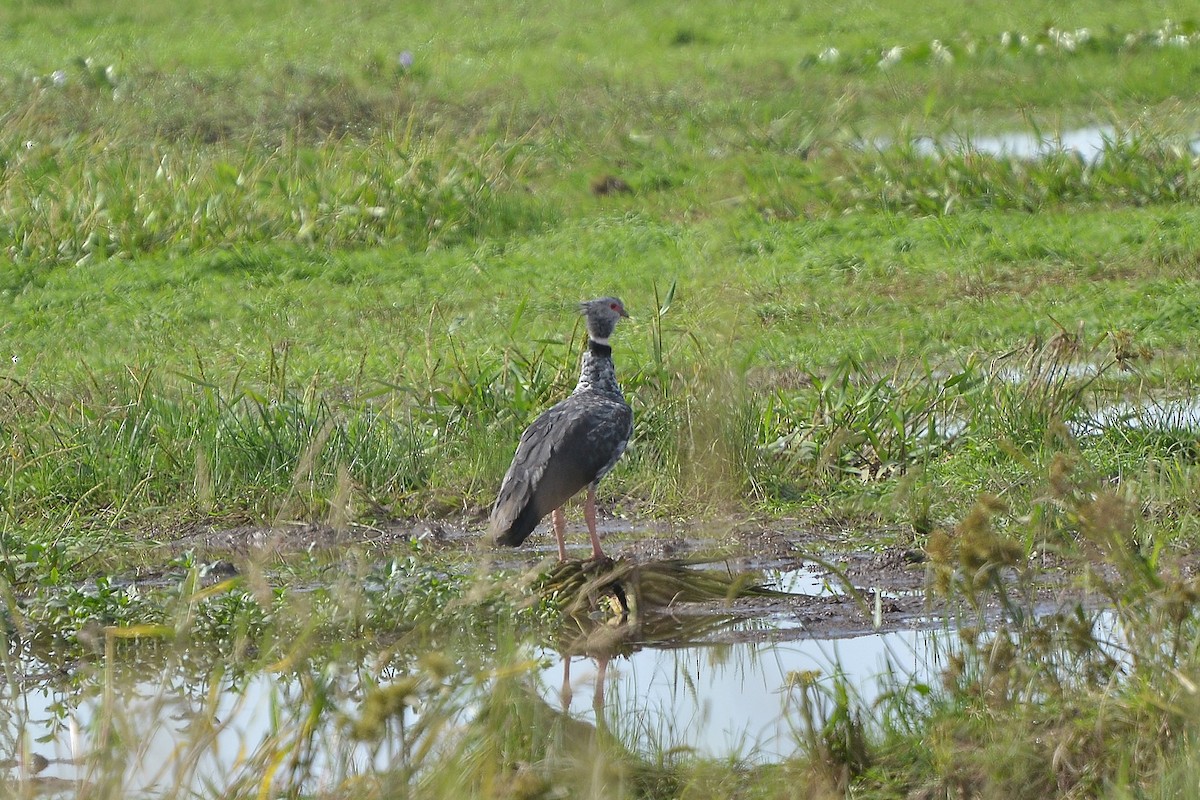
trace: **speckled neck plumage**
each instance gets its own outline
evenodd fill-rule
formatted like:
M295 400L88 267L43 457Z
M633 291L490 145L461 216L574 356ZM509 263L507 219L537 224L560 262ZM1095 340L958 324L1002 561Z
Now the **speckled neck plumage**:
M588 348L583 354L579 381L574 391L576 393L592 391L623 399L622 393L616 378L611 346L589 338Z

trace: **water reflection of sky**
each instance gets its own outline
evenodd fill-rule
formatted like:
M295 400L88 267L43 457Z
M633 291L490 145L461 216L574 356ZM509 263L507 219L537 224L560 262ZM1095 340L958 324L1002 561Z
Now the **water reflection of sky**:
M300 686L292 676L261 672L234 683L217 678L218 685L168 669L146 680L117 680L108 685L115 713L104 713L105 691L102 677L85 681L79 696L37 686L13 698L14 683L4 687L2 744L16 761L21 750L49 761L36 775L25 774L24 779L39 782L39 796L74 796L78 787L108 785L116 778L125 797L186 796L213 787L213 794L243 778L254 786L262 767L252 762L255 752L276 733L290 734L306 706ZM343 768L363 767L373 758L364 746L346 739L337 724L326 725L316 740L320 746L313 754L322 783L329 789L344 777ZM106 741L116 744L114 759L103 758ZM386 747L374 757L383 766L390 756Z
M15 682L5 685L0 743L14 757L22 751L48 761L36 776L41 796L73 796L81 784L106 785L115 778L126 797L151 796L224 789L243 779L255 787L263 769L254 756L273 735L292 736L307 701L294 675L260 672L235 682L219 677L189 677L168 667L160 674L110 683L116 714L103 714L105 682L99 673L73 694ZM611 730L634 748L650 753L678 745L707 756L776 761L798 751L793 729L799 724L793 673L816 671L826 683L839 665L862 700L870 704L888 685L877 680L891 666L901 678L928 679L939 663L936 644L945 633L903 631L845 639L744 643L641 650L608 664L603 712ZM315 791L336 786L352 772L398 764L397 743L385 740L378 749L350 740L337 714L327 714L315 739ZM593 692L598 662L577 656L572 664L569 716L594 724ZM562 660L555 652L543 651L550 665L535 676L542 696L551 708L562 709ZM116 765L96 757L106 740L119 743ZM343 692L357 684L352 668L342 676Z
M952 134L941 138L923 136L912 139L911 144L917 153L930 156L946 153L976 153L1002 158L1032 160L1059 153L1075 155L1087 163L1097 162L1104 156L1106 149L1127 144L1134 137L1128 132L1123 132L1110 125L1097 125L1057 132L1036 133L1028 130L987 135ZM868 146L883 149L893 146L895 140L879 139L870 142ZM1200 151L1200 140L1190 140L1185 143L1193 153Z
M604 710L611 729L633 736L635 746L648 752L682 746L706 757L740 757L763 762L777 761L796 753L799 747L793 731L800 723L796 691L789 688L795 673L817 671L824 686L839 668L860 700L870 705L895 684L893 680L879 680L891 670L901 684L910 679L924 682L935 678L942 662L938 646L950 637L945 632L906 630L832 640L816 639L700 646L676 649L647 649L613 660L607 667ZM593 705L597 663L593 658L576 658L572 661L570 714L581 719L595 721ZM561 708L562 664L558 661L541 673L546 701Z
M1081 436L1116 428L1157 430L1194 431L1200 430L1200 400L1192 397L1172 400L1151 400L1138 402L1124 401L1102 407L1086 418L1075 423L1072 427L1074 434Z
M631 749L651 756L679 748L706 757L775 763L799 752L802 721L796 677L803 674L830 690L834 674L843 674L852 697L868 711L888 693L916 683L936 684L957 636L941 627L935 630L902 630L854 637L648 647L607 662L601 700L594 693L601 661L588 657L571 658L568 697L563 693L563 658L551 650L533 650L530 654L544 663L525 679L534 698L582 723L595 725L598 707L609 730ZM167 664L155 674L129 675L106 683L103 671L81 679L71 692L11 680L0 686L0 757L33 754L48 761L37 775L40 796L71 797L82 784L119 789L121 797L216 795L241 782L242 791L257 793L265 770L264 757L289 751L312 699L295 673L257 672L235 680L216 671L198 676ZM371 746L349 738L344 720L357 712L365 676L387 683L388 677L363 664L329 664L320 673L328 682L332 709L320 717L312 741L312 768L303 790L313 793L336 789L355 774L394 768L403 762L402 745L395 735ZM455 732L469 726L489 691L488 684L464 685L461 701L438 749L455 746ZM1105 640L1119 641L1111 615L1098 623ZM771 626L769 621L754 619L737 623L747 634ZM105 739L116 744L112 759L103 758ZM106 690L117 713L103 714Z
M948 140L937 142L928 138L919 140L917 144L919 151L931 154L937 151L974 152L1001 157L1029 160L1060 152L1075 154L1087 162L1097 161L1102 155L1107 145L1121 142L1120 134L1114 127L1105 125L1080 128L1053 134L1036 134L1032 132L1018 132L974 137L952 136Z

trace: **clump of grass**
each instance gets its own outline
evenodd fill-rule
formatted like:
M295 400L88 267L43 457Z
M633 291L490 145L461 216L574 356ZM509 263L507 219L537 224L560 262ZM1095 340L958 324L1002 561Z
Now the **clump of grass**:
M663 294L654 286L654 308L647 327L649 357L640 368L622 382L634 408L635 440L615 475L618 480L633 473L629 493L652 502L705 510L726 509L742 504L747 496L756 496L756 399L742 380L751 357L734 351L725 337L708 333L720 329L721 309L705 309L706 331L700 332L672 325L670 313L677 304L678 282L673 282Z
M1191 758L1178 745L1200 721L1189 687L1198 665L1190 641L1199 620L1190 601L1193 583L1163 567L1158 549L1148 553L1139 542L1137 507L1114 492L1100 488L1095 478L1060 457L1046 478L1044 494L1062 509L1061 522L1090 566L1086 581L1102 600L1046 611L1038 563L1027 561L1024 526L1037 524L1037 514L1018 515L994 499L984 499L955 529L932 536L927 549L937 578L934 589L974 609L961 624L962 647L949 657L941 692L923 723L921 737L934 750L928 773L916 780L927 792L958 791L1004 794L1025 785L1043 793L1092 792L1115 781L1152 782L1161 759Z
M777 391L763 412L762 423L766 437L773 439L763 449L775 479L810 487L833 486L844 480L877 481L900 475L951 446L964 429L963 414L981 379L974 364L941 379L928 369L918 374L874 377L854 359L848 359L826 376L809 372L802 388L788 392Z
M1078 419L1085 410L1093 388L1101 377L1117 363L1103 347L1109 338L1108 333L1089 343L1082 325L1074 332L1056 324L1058 331L1044 342L1033 338L1023 347L1005 354L997 359L987 384L988 391L983 401L973 405L974 425L999 436L1027 451L1043 449L1046 437L1064 430L1064 424ZM1022 356L1026 357L1023 363L1012 363Z
M125 259L155 254L181 255L215 248L270 243L294 243L323 250L397 244L416 251L539 227L550 213L515 187L520 178L516 151L499 147L471 153L431 139L414 140L401 130L384 132L367 143L337 138L313 146L288 141L274 148L255 144L211 146L154 141L141 146L83 137L31 142L6 154L6 178L0 189L8 258L19 264L61 264L108 258Z
M831 185L830 202L842 208L878 209L890 212L946 215L960 210L981 208L1033 212L1066 203L1106 203L1140 205L1185 202L1197 196L1197 167L1187 146L1150 133L1126 139L1105 141L1101 152L1091 161L1069 152L1051 152L1029 159L988 155L970 150L938 147L933 153L924 152L911 141L857 152L847 151L837 154L845 180Z
M105 517L115 522L138 509L182 505L211 515L253 511L270 519L322 514L342 464L365 491L402 496L427 478L427 462L422 455L431 445L429 428L422 432L411 416L362 405L353 410L336 408L318 391L288 386L263 392L248 386L217 387L200 379L190 384L169 384L146 371L94 397L78 397L63 406L51 397L27 391L36 412L4 430L11 457L5 510L16 520L39 514Z
M803 741L807 772L814 785L825 793L846 795L857 785L873 763L873 748L864 711L844 676L836 673L828 683L817 683L815 674L807 673L791 676L789 701L797 704L798 734Z
M956 582L961 582L958 592L974 604L992 594L1011 613L1016 608L1007 594L1005 569L1011 569L1020 563L1025 553L1024 548L992 525L993 518L1006 509L996 497L983 497L952 531L934 531L925 546L934 567L934 587L946 594Z

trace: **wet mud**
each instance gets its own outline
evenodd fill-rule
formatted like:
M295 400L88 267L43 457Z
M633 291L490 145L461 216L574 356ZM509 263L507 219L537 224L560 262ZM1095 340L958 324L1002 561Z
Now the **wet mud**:
M731 586L753 586L731 598L655 600L635 621L610 606L565 619L557 639L526 644L534 669L522 679L526 701L574 729L598 731L636 719L627 743L639 752L660 753L666 748L752 763L780 762L803 750L796 688L818 680L823 688L841 680L866 709L886 695L935 685L959 639L959 611L930 591L931 567L924 553L895 531L878 531L879 547L865 548L863 533L816 528L794 520L731 520L693 524L607 519L600 526L605 549L615 561L597 568L678 574L680 565L727 576ZM10 686L28 710L0 725L0 741L37 741L34 764L14 749L8 772L41 781L47 796L59 796L88 778L91 757L103 744L87 737L113 710L100 701L111 694L124 721L144 732L146 756L138 765L179 764L179 753L201 753L174 778L182 788L208 786L214 775L237 778L243 752L267 752L279 733L269 727L273 708L304 707L304 679L290 669L262 669L226 682L224 669L173 659L124 671L121 681L77 664L60 674L29 653L15 662L25 676ZM245 572L266 576L292 558L312 556L337 568L349 559L426 556L470 574L489 569L545 574L558 564L553 537L543 528L518 550L484 546L479 522L396 521L339 528L317 524L228 527L199 524L153 532L159 566L107 580L112 584L175 586L186 573L177 556L191 552L200 583L211 585ZM334 670L341 712L326 715L312 737L319 751L311 773L322 781L392 767L401 756L345 740L341 719L361 713L362 673L379 682L374 653ZM1069 570L1041 557L1037 600L1048 612L1085 600ZM486 681L460 686L462 708L481 708L492 691ZM591 553L586 534L577 524L568 530L569 553L582 557ZM150 786L163 775L139 766L121 778L128 786ZM197 746L191 721L221 719L216 733ZM999 620L1001 608L982 610ZM518 582L532 593L535 582Z
M640 563L687 561L734 575L751 575L757 584L780 592L772 596L675 603L655 611L682 622L718 616L734 624L710 627L709 643L844 638L904 629L956 627L956 611L930 590L931 572L925 553L918 546L893 543L901 537L890 531L878 537L893 542L864 550L863 536L832 529L816 530L793 520L729 520L699 524L610 518L599 522L605 549L614 559ZM166 553L189 550L209 562L213 580L226 577L247 559L260 563L299 552L322 553L333 559L355 548L383 558L394 552L410 552L416 542L422 550L461 555L463 571L491 568L547 570L557 561L552 536L542 526L521 549L487 547L479 525L461 521L409 520L336 528L316 523L226 528L197 524L158 537ZM1091 601L1075 586L1069 570L1042 557L1037 602L1044 612ZM568 552L574 557L587 557L586 532L576 526L568 530ZM171 576L147 571L134 580L169 581Z

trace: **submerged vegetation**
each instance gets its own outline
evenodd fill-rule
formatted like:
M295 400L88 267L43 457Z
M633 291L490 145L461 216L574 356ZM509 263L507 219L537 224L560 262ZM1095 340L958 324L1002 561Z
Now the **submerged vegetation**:
M1170 3L966 4L935 0L915 16L889 4L605 4L568 11L552 4L214 3L204 13L168 4L71 0L0 9L0 304L0 618L8 635L0 748L5 793L243 797L833 797L1180 796L1196 783L1199 722L1195 565L1200 296L1195 21ZM880 547L916 563L930 597L923 616L944 621L938 659L924 677L890 672L871 694L836 670L789 673L777 700L794 749L777 758L733 746L722 758L690 750L674 725L606 707L604 674L646 648L703 644L698 660L720 663L734 597L772 598L758 567L822 562L852 613L886 625L889 599L854 588L836 559ZM618 561L614 573L637 588L623 600L573 565L553 571L468 550L522 428L574 385L581 337L574 301L616 291L635 317L613 340L618 373L635 414L635 440L602 489L606 508L637 520L721 520L713 551ZM695 572L688 561L746 557L747 521L779 526L804 532L726 576ZM546 673L573 660L599 672L591 716L578 711L569 674L555 702ZM1037 157L1012 157L979 144L1014 132L1039 144ZM736 636L765 636L768 612L742 616ZM703 698L700 668L679 670L678 685ZM1094 153L1065 146L1070 130L1093 136ZM321 547L289 531L332 531Z
M312 592L279 591L263 576L181 558L161 589L98 585L56 601L75 610L72 619L34 611L15 616L5 673L28 693L42 690L57 698L53 707L13 706L7 729L46 731L44 742L70 747L89 792L106 797L152 784L160 794L239 796L516 796L686 797L735 796L1004 796L1023 789L1047 795L1133 796L1133 786L1161 786L1169 796L1191 776L1189 739L1196 734L1196 586L1138 548L1135 508L1117 494L1093 491L1090 477L1059 461L1045 480L1060 529L1088 547L1082 565L1094 590L1086 602L1039 609L1044 562L1028 561L1019 534L1034 516L986 497L956 526L929 536L933 594L958 611L940 635L938 664L923 677L884 673L871 703L839 673L795 672L780 689L778 713L790 719L797 757L773 764L751 749L733 750L728 761L689 754L671 720L625 714L604 695L604 671L625 669L620 659L662 636L669 643L704 641L729 621L688 612L685 598L661 621L649 616L658 601L643 593L639 631L630 639L608 613L563 618L554 603L515 596L511 575L459 571L442 553L418 550L374 564L351 555L335 560ZM55 788L34 777L51 763L46 744L12 742L19 766L6 788L16 792ZM553 673L571 666L599 665L591 716L574 710L569 670L556 696ZM126 758L121 741L136 729L145 746L175 749L165 763ZM703 576L699 599L734 588L731 583ZM674 566L647 578L661 587L687 578ZM39 594L25 585L23 608L39 607ZM247 749L234 760L219 754L239 742ZM549 577L552 586L569 579L569 568Z

